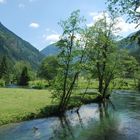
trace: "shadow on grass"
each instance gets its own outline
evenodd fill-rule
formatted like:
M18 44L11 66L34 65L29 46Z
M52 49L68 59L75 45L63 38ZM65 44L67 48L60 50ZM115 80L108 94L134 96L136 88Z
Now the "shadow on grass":
M16 122L30 120L42 118L53 117L57 116L59 117L63 116L65 112L64 113L60 113L58 108L58 104L54 105L56 104L51 104L53 105L47 105L46 107L42 108L37 112L39 113L33 113L33 112L29 114L28 114L22 118L21 117L19 121L17 120L18 121ZM75 107L79 108L81 105L85 104L94 103L98 103L99 101L98 97L97 99L97 94L92 92L88 92L84 95L86 96L79 96L82 94L77 94L71 97L70 102L66 110L66 111L70 109L73 109Z
M31 113L24 117L23 120L30 120L39 118L43 118L53 116L58 116L59 112L58 111L58 105L50 105L48 106L47 106L41 109L40 110L38 114L34 113Z

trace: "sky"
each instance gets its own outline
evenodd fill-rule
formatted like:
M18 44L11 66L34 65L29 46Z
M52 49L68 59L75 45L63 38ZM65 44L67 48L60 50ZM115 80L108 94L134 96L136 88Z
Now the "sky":
M105 4L106 0L0 0L0 22L10 30L16 34L23 39L27 41L37 48L37 49L41 50L46 47L46 46L59 40L59 37L62 33L62 31L58 24L59 21L65 19L69 16L72 11L79 9L80 11L81 16L83 16L87 19L86 23L88 27L89 26L91 25L101 16L101 12L105 10L106 10L107 5ZM122 29L120 33L120 35L124 37L128 35L133 32L137 31L138 29L139 28L135 29L135 25L134 23L130 24L125 22L125 20L121 17L119 17L119 21L118 26Z

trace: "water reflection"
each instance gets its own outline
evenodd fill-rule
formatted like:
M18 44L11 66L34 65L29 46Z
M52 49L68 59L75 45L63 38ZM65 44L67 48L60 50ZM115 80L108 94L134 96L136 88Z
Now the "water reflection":
M117 125L117 120L111 113L111 117L109 112L112 111L112 114L115 109L115 107L114 106L110 100L105 101L105 102L97 104L97 106L88 105L89 107L88 112L91 116L87 118L82 115L84 111L84 109L82 108L75 109L74 112L67 112L63 117L59 118L60 120L60 127L55 129L53 134L54 136L50 139L60 139L64 140L79 139L79 137L81 137L80 139L87 139L87 137L94 136L94 139L99 139L106 138L110 137L110 133L112 129L112 128L116 130L115 125ZM90 108L91 106L93 110L91 112ZM90 124L90 128L89 126ZM91 135L90 133L91 131ZM95 129L97 130L94 130Z
M60 124L59 128L54 128L53 131L53 137L50 138L50 140L57 139L64 140L68 137L72 137L70 138L74 139L74 136L72 127L70 122L66 116L65 115L60 117L59 118Z
M139 133L140 127L140 93L136 92L117 91L117 93L114 93L111 99L99 104L94 104L84 105L79 108L74 109L66 112L63 117L51 117L46 119L42 119L30 121L22 122L23 123L12 124L0 127L0 140L140 140L140 131Z

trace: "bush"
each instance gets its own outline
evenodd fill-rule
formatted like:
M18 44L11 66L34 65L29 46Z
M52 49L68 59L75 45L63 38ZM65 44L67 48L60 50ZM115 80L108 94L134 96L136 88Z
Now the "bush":
M43 89L49 86L48 82L45 80L36 80L34 81L30 81L29 83L29 87L35 89Z
M5 81L1 79L0 80L0 87L5 87Z

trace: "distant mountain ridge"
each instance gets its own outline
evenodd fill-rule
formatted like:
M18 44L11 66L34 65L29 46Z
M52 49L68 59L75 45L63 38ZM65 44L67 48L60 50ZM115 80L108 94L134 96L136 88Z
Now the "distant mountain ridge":
M130 35L125 38L124 38L118 42L118 44L120 48L127 49L131 55L133 55L140 63L140 30L138 31L130 34ZM44 49L40 52L46 56L55 55L58 53L58 49L56 45L56 43L55 43L53 44L52 44L44 48Z
M10 60L14 62L19 61L26 61L30 63L32 67L36 68L37 67L44 56L33 46L29 43L18 36L14 33L8 29L3 25L2 24L1 22L0 25L0 60L2 56L7 56Z
M56 45L56 43L52 43L54 44L49 45L42 50L41 51L42 54L46 56L50 56L55 55L58 53L58 49Z
M123 48L128 50L130 54L134 56L138 61L139 63L140 61L140 30L136 32L131 34L127 37L123 39L120 41L119 42L119 47Z

